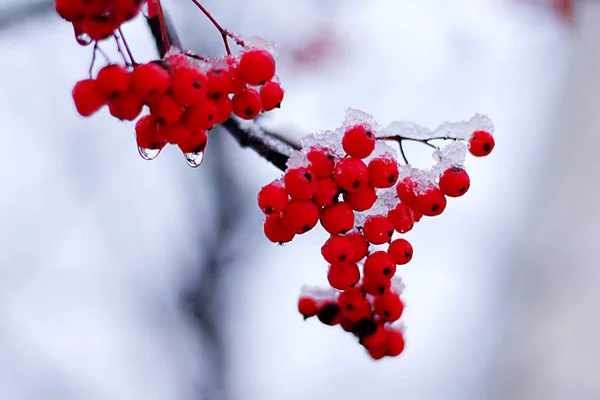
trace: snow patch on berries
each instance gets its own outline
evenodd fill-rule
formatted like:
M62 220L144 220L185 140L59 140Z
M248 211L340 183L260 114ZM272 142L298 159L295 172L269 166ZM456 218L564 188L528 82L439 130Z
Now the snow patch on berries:
M389 136L398 135L413 139L424 140L439 137L447 137L453 139L468 140L474 131L483 130L493 135L494 127L490 119L486 115L480 114L476 114L467 121L455 122L447 122L432 130L412 122L406 121L395 121L391 123L386 127L381 130L381 136Z

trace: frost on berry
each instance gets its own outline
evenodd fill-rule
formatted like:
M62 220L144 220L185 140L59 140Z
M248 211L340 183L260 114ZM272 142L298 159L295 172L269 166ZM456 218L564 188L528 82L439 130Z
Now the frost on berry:
M321 227L331 235L320 248L330 289L320 291L303 289L298 302L298 310L305 319L314 316L327 326L339 325L345 331L353 334L374 360L397 356L403 352L405 331L401 321L405 301L400 297L404 289L402 278L397 274L398 266L409 264L413 256L413 245L400 236L413 229L422 217L435 217L446 209L448 198L459 197L469 189L470 181L464 165L468 151L477 156L489 154L493 145L493 127L487 117L478 114L466 122L446 123L433 130L408 122L394 122L383 128L368 114L350 108L343 123L336 129L313 133L302 138L302 148L290 155L284 177L285 187L280 196L280 205L291 197L282 214L283 225L292 232L303 233L307 231L306 220L314 221L317 212ZM399 158L399 153L389 141L408 140L427 144L433 148L433 164L428 168L418 168ZM263 209L274 209L278 213L281 206L274 207L262 197L258 205Z

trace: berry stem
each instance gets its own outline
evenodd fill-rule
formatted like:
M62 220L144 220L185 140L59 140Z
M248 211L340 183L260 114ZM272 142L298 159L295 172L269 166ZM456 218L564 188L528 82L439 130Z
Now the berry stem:
M132 66L136 66L137 64L134 58L131 50L123 33L121 27L119 27L118 32L121 40L126 50L130 60L131 60L131 64Z
M198 0L191 0L204 14L211 22L220 33L222 37L227 54L231 56L231 52L228 41L228 37L230 36L229 32L222 28L212 15L202 6Z
M184 53L186 56L191 58L194 59L202 61L207 61L209 60L205 57L192 51L189 50Z
M132 65L130 61L127 57L122 47L118 36L117 33L114 33L113 36L115 40L116 46L117 44L117 49L122 58L124 63L128 66Z
M447 136L434 137L426 139L420 139L397 135L392 136L387 136L377 137L376 140L390 141L394 141L398 143L402 157L406 164L410 164L407 159L403 146L403 141L409 141L418 142L426 145L432 148L437 151L441 151L439 147L429 142L435 140L450 140L455 141L459 140L463 141L466 139L455 138Z

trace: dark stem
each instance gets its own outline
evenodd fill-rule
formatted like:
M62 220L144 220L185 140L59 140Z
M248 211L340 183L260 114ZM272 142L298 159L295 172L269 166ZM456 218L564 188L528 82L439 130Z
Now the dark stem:
M122 41L129 57L129 58L131 61L132 66L136 66L137 64L134 58L130 48L122 31L121 27L120 26L118 30L120 38Z
M113 35L116 45L117 45L117 49L123 60L123 61L127 66L132 65L130 61L127 57L122 47L120 42L119 37L115 32Z
M202 6L198 0L191 0L205 15L211 22L220 33L222 37L227 54L230 56L231 52L228 41L228 37L229 35L227 31L220 26L220 25L210 13Z

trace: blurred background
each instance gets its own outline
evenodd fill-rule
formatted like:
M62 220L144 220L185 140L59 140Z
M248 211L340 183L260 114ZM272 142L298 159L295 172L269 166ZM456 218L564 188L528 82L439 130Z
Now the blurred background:
M86 77L92 52L75 44L71 26L52 13L52 1L0 0L0 138L5 147L0 162L0 399L202 400L407 399L411 400L522 399L600 399L599 291L598 249L600 184L595 175L596 137L600 127L600 1L573 1L573 10L541 0L284 0L207 0L202 2L223 26L247 37L258 36L277 43L279 76L287 92L282 109L262 121L267 127L297 138L314 130L336 129L349 106L371 113L383 126L395 120L409 120L433 128L446 121L466 120L478 112L490 115L496 126L496 150L486 159L467 159L473 188L438 218L422 221L407 236L416 251L412 262L400 272L406 284L406 350L399 358L373 362L351 336L311 320L304 322L295 309L300 286L326 284L326 266L318 252L326 233L318 230L282 247L269 243L262 235L262 214L256 205L256 192L281 173L249 150L242 149L224 132L213 133L203 166L191 170L176 148L167 148L151 163L138 156L131 123L119 123L104 110L88 120L78 116L71 101L73 83ZM207 55L222 55L221 36L189 1L165 1L165 6L185 47ZM156 58L153 39L142 17L123 27L138 62ZM420 166L427 166L431 154L411 145L408 156Z

